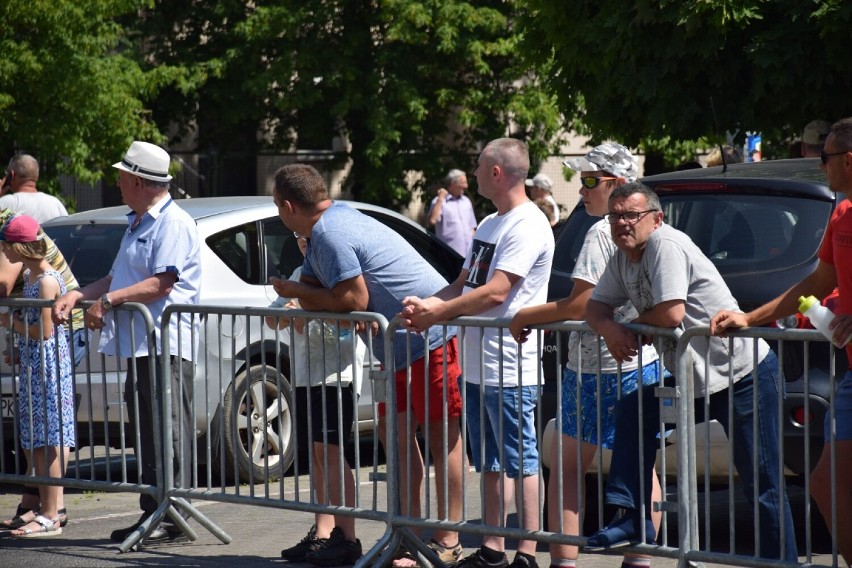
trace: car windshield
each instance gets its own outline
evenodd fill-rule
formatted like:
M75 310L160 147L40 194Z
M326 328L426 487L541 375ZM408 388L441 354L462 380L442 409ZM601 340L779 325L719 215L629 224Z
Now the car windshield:
M123 236L128 224L94 224L86 223L78 225L58 225L45 227L45 231L61 251L81 287L88 285L107 275L117 254Z
M821 242L833 204L827 201L782 195L768 195L749 192L702 193L698 192L672 192L660 191L659 195L663 206L665 222L686 233L716 265L723 276L741 273L767 272L786 269L805 262L814 256ZM559 239L554 258L554 269L570 275L584 239L572 235L584 235L592 224L599 220L577 211L562 230L566 238Z

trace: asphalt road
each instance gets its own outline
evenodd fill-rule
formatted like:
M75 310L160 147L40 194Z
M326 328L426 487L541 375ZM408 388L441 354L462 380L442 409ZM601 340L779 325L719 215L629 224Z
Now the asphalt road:
M311 514L266 507L195 500L193 504L232 538L231 544L223 544L196 523L192 523L199 537L195 542L173 543L146 546L140 551L121 553L109 537L110 531L132 524L138 517L138 495L131 493L113 493L81 491L70 489L65 491L69 522L61 536L33 539L0 538L0 567L41 566L54 568L75 567L150 566L258 567L273 566L299 568L303 566L286 563L280 557L280 550L300 540L313 522ZM356 529L366 551L385 533L385 523L370 521L359 521ZM17 486L0 484L0 514L4 518L12 517L19 498ZM578 564L591 568L620 567L621 557L617 555L582 554ZM712 540L724 546L728 533L727 510L712 510ZM472 474L468 479L467 495L476 496L469 501L468 514L478 503L478 478ZM737 550L746 553L751 545L748 539L748 531L738 531ZM466 535L461 540L468 554L479 546L478 536ZM537 559L542 568L550 565L546 545L540 545ZM660 558L653 561L654 567L675 568L676 560ZM823 553L813 557L814 564L831 565L831 555ZM737 503L736 517L749 514L748 505ZM364 484L362 491L370 491L369 474L366 470L361 476ZM724 503L726 498L710 499L711 503ZM671 526L676 527L676 517L670 515Z

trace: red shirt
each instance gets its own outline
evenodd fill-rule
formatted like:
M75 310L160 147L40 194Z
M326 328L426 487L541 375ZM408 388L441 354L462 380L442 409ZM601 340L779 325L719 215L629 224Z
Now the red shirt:
M839 314L852 314L852 203L845 199L838 204L829 221L825 237L818 254L820 260L835 267L839 296L838 308L834 311ZM852 370L852 342L846 346L847 356Z

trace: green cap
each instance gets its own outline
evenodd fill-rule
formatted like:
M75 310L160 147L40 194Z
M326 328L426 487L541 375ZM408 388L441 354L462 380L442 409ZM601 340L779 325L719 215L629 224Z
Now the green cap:
M820 303L815 296L811 295L806 297L802 296L798 297L798 311L803 314L807 311L814 305Z

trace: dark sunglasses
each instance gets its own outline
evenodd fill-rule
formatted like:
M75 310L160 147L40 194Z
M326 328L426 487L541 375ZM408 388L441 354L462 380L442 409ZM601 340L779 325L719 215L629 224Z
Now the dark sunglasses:
M580 179L582 186L588 189L592 189L598 186L602 181L613 180L618 179L617 177L607 176L595 177L597 176L585 176Z
M823 149L820 153L820 157L822 165L823 164L827 164L829 158L833 156L842 155L848 153L847 151L828 153L826 153Z

